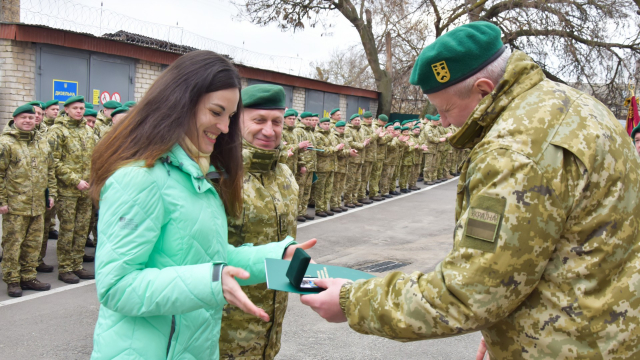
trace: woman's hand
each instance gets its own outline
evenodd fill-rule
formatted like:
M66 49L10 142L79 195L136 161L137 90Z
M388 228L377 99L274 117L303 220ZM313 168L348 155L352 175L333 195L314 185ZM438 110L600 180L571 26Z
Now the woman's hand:
M295 245L290 245L286 250L283 256L284 261L285 260L291 260L293 256L295 251L297 248L301 248L306 251L307 250L313 247L317 243L317 239L314 238L303 243Z
M485 353L486 355L486 360L490 360L489 354L487 353L487 349L486 344L484 338L482 338L477 352L476 359L477 360L484 360L485 358Z
M246 313L254 315L266 322L270 320L269 315L264 310L259 308L254 304L249 299L243 291L235 278L236 277L243 279L247 279L251 276L248 272L240 268L229 266L224 266L222 273L222 283L223 295L228 303L237 307Z

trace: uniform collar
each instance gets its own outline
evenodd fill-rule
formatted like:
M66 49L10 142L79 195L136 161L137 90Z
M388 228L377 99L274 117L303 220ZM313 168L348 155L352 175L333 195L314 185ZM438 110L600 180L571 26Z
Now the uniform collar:
M242 153L244 170L249 173L264 173L275 170L279 161L280 155L280 146L272 150L267 150L256 147L243 139L243 149Z

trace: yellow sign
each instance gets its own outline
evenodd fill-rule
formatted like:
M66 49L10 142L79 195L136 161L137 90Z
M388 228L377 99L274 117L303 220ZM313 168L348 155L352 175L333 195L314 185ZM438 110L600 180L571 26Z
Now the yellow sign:
M323 117L327 118L325 117L330 117L329 111L328 113L326 110L324 110Z
M95 105L99 105L100 90L94 89L93 90L93 95L92 104Z
M432 68L434 72L436 78L440 83L444 83L448 81L448 79L449 81L451 76L445 61L440 62L432 65Z

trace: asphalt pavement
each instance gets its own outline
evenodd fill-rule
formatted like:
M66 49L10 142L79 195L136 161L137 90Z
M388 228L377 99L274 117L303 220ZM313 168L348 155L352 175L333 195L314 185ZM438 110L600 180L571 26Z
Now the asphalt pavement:
M390 271L425 272L433 270L438 262L451 250L454 222L456 179L332 217L299 224L298 241L317 238L318 244L308 251L317 263L366 269L381 277ZM22 298L13 299L7 296L4 282L0 286L0 359L88 359L91 353L93 332L99 309L94 281L82 281L76 285L67 285L57 280L57 267L55 252L56 241L50 239L45 262L56 266L53 274L39 274L39 280L52 283L52 291L38 293L26 290ZM284 323L281 351L276 359L474 359L481 336L477 333L450 338L406 343L356 333L346 324L329 324L300 302L298 295L290 295L288 308ZM93 254L93 249L87 248L87 254ZM84 264L88 268L93 269L92 264Z

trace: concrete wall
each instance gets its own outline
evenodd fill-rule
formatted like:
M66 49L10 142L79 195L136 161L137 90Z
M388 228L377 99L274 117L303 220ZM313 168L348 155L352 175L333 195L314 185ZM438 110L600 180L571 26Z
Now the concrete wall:
M374 115L372 116L377 117L378 104L378 100L372 99L370 101L370 112Z
M306 90L305 88L295 87L294 86L293 93L293 108L299 112L301 113L305 110L305 106Z
M162 72L162 65L158 63L155 63L143 60L139 60L136 64L136 70L134 83L135 85L134 93L135 101L138 102L144 95L150 87L151 85Z
M13 111L19 106L31 101L35 100L35 85L36 55L34 43L20 42L12 40L0 39L0 129L12 118Z

